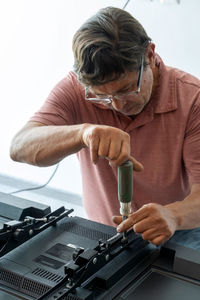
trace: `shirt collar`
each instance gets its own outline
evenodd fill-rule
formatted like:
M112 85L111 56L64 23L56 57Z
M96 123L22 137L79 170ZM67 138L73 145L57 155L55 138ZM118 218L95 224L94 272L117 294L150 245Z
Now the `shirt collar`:
M159 72L158 85L155 91L155 93L151 101L154 107L154 113L163 113L175 110L177 109L176 85L175 78L175 73L172 68L165 66L165 65L159 55L156 54L156 65L158 66Z

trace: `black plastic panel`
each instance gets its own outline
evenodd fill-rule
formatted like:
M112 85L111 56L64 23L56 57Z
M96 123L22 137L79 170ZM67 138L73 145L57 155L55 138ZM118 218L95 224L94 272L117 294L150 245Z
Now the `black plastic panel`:
M28 200L11 195L10 195L0 192L0 218L1 222L5 222L7 218L8 220L6 221L13 220L22 220L27 216L35 217L36 218L40 218L51 212L51 210L49 206L39 203Z
M200 286L195 284L195 282L184 281L181 277L175 277L171 274L162 274L155 270L151 270L139 280L134 284L133 284L122 293L119 297L115 298L117 300L131 300L135 299L144 300L154 300L158 299L167 300L186 300L190 299L195 300L200 300Z

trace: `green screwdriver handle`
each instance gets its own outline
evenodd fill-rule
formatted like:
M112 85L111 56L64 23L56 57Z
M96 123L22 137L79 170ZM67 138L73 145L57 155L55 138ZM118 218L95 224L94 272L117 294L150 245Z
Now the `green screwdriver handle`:
M133 163L129 160L128 160L122 164L123 165L118 166L118 198L120 202L124 203L128 203L132 201L133 189Z

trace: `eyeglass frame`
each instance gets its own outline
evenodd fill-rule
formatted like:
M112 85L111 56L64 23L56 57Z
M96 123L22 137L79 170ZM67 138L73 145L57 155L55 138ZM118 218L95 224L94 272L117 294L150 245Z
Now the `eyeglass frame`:
M102 98L98 97L94 98L88 98L88 89L89 88L85 87L85 100L90 101L95 103L110 104L112 103L114 97L115 98L118 100L122 100L116 97L120 97L120 98L124 97L124 98L128 95L132 95L139 94L141 90L141 84L143 72L144 66L144 55L143 55L141 60L141 64L138 78L137 85L137 90L125 93L121 93L117 96L117 94L115 95L105 95L108 97Z

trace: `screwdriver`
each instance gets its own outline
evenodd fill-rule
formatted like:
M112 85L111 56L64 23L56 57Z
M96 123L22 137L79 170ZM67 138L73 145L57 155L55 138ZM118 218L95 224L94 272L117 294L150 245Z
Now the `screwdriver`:
M133 163L129 160L125 161L122 165L118 166L118 197L120 204L120 213L122 216L122 221L126 220L131 212L131 204L133 192ZM123 234L123 240L126 241L127 239L126 230Z

